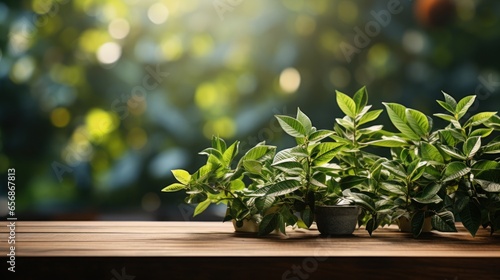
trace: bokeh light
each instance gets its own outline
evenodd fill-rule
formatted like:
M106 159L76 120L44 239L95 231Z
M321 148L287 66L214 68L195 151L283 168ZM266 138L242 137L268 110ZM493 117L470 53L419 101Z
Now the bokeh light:
M61 128L67 126L70 121L71 117L70 112L65 108L57 108L52 111L50 116L52 124L57 127Z
M114 19L109 23L108 27L108 31L111 36L116 39L122 39L126 37L129 34L130 30L130 26L129 22L125 19L121 18L116 18L118 19Z
M161 2L157 2L149 7L148 12L148 18L155 24L160 24L165 23L169 15L169 11L167 7L162 3Z
M122 51L122 49L120 45L114 42L107 42L99 47L96 54L97 58L101 63L106 64L110 64L114 63L120 58Z
M456 16L438 26L426 22L454 13L429 7L416 14L416 1L401 1L402 12L391 14L389 23L381 24L373 14L387 12L387 3L367 0L281 0L223 1L231 7L221 13L214 8L213 0L110 0L106 1L84 0L20 0L0 2L0 29L3 35L0 46L0 91L4 98L0 106L0 170L15 166L30 176L19 179L24 191L19 193L19 213L28 213L37 219L50 208L53 213L80 211L114 212L118 213L147 212L148 217L180 219L175 207L182 202L179 196L161 196L160 189L173 180L170 170L179 168L194 171L203 158L195 154L208 146L213 135L222 136L228 143L240 139L245 149L261 141L282 147L288 145L287 138L277 131L276 114L293 115L297 106L309 114L318 128L332 128L332 117L341 117L341 112L334 105L334 90L352 93L365 84L370 93L370 104L382 109L381 101L397 102L429 113L442 89L458 97L473 94L480 88L481 97L476 105L484 110L496 111L500 100L500 87L496 87L499 72L500 22L500 1L455 0ZM341 47L346 45L353 47L350 58ZM373 32L364 35L366 28L369 22ZM59 174L51 164L55 162L60 165ZM374 23L381 26L374 34Z
M301 80L301 78L300 74L297 69L291 67L283 70L280 75L279 79L279 83L282 90L286 93L294 93L299 88Z
M11 71L11 75L10 76L12 81L16 83L23 83L30 79L35 69L36 65L35 66L35 61L32 57L28 56L24 56L17 60L14 64Z

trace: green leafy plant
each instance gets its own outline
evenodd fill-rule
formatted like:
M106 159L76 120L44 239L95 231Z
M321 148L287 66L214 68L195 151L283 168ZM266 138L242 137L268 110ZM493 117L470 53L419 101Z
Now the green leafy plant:
M389 222L387 218L388 210L391 209L390 201L384 198L381 193L379 183L382 178L381 165L383 158L366 150L384 134L382 125L375 125L367 126L367 124L376 120L383 110L371 110L372 105L368 105L368 93L364 86L354 94L352 98L342 92L336 91L336 97L337 105L345 115L344 117L335 119L336 123L334 127L335 134L331 137L340 143L344 143L344 148L337 156L338 163L340 167L338 172L333 176L332 184L339 187L334 189L339 189L363 209L363 215L360 216L359 225L365 225L367 231L371 235L374 230L380 226Z
M444 201L446 194L440 183L442 165L443 167L442 157L435 146L439 134L432 131L433 120L420 111L395 103L383 103L393 125L398 129L399 133L389 133L383 136L381 140L373 141L373 145L391 148L391 158L382 162L382 167L388 176L380 185L383 193L385 193L391 202L384 205L392 205L391 222L399 221L404 218L410 221L412 234L416 236L420 235L424 226L425 218L432 217L433 228L443 231L456 231L453 213L444 208Z
M378 156L366 152L362 150L378 131L382 129L381 124L367 127L363 125L376 119L383 110L370 111L372 105L367 105L368 99L367 89L363 87L355 93L352 98L341 92L336 92L337 104L346 116L337 119L333 130L317 130L312 124L310 119L299 109L295 118L281 115L276 116L283 130L295 139L297 145L281 151L276 154L272 166L279 170L278 176L280 180L277 184L261 190L263 195L276 197L285 208L287 215L291 212L299 213L299 219L289 215L289 223L283 215L283 211L272 213L263 218L265 222L272 221L268 224L262 222L265 227L263 235L277 226L281 228L287 225L293 225L295 221L300 228L309 228L313 222L316 205L358 204L371 214L372 218L367 223L371 227L367 230L371 233L379 224L375 222L378 214L382 215L382 210L385 206L376 204L376 194L372 192L375 187L370 176L377 175L380 168L371 169L378 160Z
M479 112L464 120L467 112L474 102L476 96L467 96L457 102L454 98L443 92L444 101L438 101L439 105L447 111L447 113L439 113L434 115L449 123L445 128L438 130L439 140L436 146L441 153L444 162L443 175L441 182L448 192L448 206L461 220L465 228L474 236L480 226L491 228L491 233L500 230L500 165L498 157L500 153L500 138L497 134L500 130L500 119L496 112Z
M273 160L272 167L277 170L275 182L252 194L276 199L276 205L280 210L268 214L263 218L260 229L260 234L266 234L277 228L284 232L285 226L297 224L300 228L309 228L314 218L314 209L318 193L328 188L327 182L331 175L337 170L336 166L329 163L342 148L345 144L325 140L335 132L327 130L317 130L312 124L308 116L298 109L296 117L281 115L275 116L285 132L296 140L297 146L277 152ZM332 195L327 199L341 199ZM300 213L298 218L294 213Z
M500 151L500 119L495 112L479 112L463 120L474 101L474 96L463 97L459 102L444 92L444 101L436 101L448 112L433 114L446 122L442 128L434 129L434 120L422 112L396 103L383 103L390 119L397 132L384 131L382 125L367 125L377 119L383 110L371 110L372 106L368 105L368 94L364 86L351 97L341 92L336 92L337 105L344 114L343 118L336 118L333 130L315 128L308 116L299 109L295 117L280 115L276 117L283 131L295 140L296 146L277 151L275 146L259 143L236 161L239 148L238 140L229 146L220 137L213 137L211 146L199 153L207 156L207 163L193 174L183 170L172 170L177 182L163 188L165 192L186 190L186 202L197 204L194 215L200 214L212 203L223 203L227 205L227 214L224 220L234 220L240 227L244 220L252 220L259 224L259 235L265 235L275 230L285 233L286 226L309 228L314 221L315 208L319 205L357 204L363 209L358 221L371 235L378 227L393 223L402 218L409 219L411 226L411 231L415 237L421 234L426 218L431 218L433 229L451 232L456 231L455 223L457 217L474 237L480 225L491 228L491 233L500 229L500 165L498 155ZM389 148L383 152L379 148Z
M392 159L381 164L390 175L382 185L394 204L392 220L404 217L411 221L411 231L415 237L421 233L425 217L432 217L432 227L441 231L456 231L455 225L456 215L473 236L480 225L491 226L492 232L498 230L497 218L499 214L498 159L481 159L482 155L498 153L498 137L483 146L484 139L498 129L498 117L495 112L479 112L461 124L461 119L472 105L476 97L468 96L457 102L449 95L444 92L445 101L437 101L449 114L433 114L449 123L444 128L433 130L433 119L419 111L394 103L384 103L391 121L400 132L387 136L383 136L381 140L375 141L371 144L391 148Z
M207 156L206 164L199 168L195 173L191 174L184 170L171 170L178 182L165 187L162 191L167 192L173 192L185 190L187 195L185 202L197 204L193 216L200 215L209 205L223 203L227 205L227 215L224 220L236 219L237 225L241 226L244 219L252 219L258 223L262 218L260 214L268 210L272 205L264 198L256 198L250 195L266 185L272 183L274 179L273 171L270 166L277 147L266 145L262 141L243 155L236 165L234 164L235 158L239 151L239 144L238 140L228 147L224 140L218 137L212 137L212 146L200 152L200 154Z

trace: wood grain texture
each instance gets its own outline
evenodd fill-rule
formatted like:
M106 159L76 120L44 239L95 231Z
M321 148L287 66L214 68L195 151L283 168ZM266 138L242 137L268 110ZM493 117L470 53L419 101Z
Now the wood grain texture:
M458 224L459 233L445 233L433 232L414 239L409 233L402 233L395 227L379 228L371 238L363 229L356 230L352 236L330 238L320 237L317 230L288 230L287 236L274 235L262 238L249 234L237 234L230 223L212 222L55 222L40 222L16 221L16 277L6 279L129 279L286 279L290 280L311 279L437 279L441 280L488 279L500 279L500 237L496 235L490 236L488 231L480 229L475 239ZM0 241L1 259L5 264L8 247L7 240L9 234L6 222L0 222Z
M248 234L235 233L231 223L209 222L61 222L39 222L17 221L16 226L16 255L21 256L89 256L93 257L108 256L124 257L128 256L203 257L244 257L248 256L265 257L305 257L310 256L327 257L484 257L500 258L500 235L491 236L487 230L480 229L475 239L459 225L459 233L445 233L435 232L424 234L418 239L412 238L410 234L401 232L394 226L378 229L371 238L364 229L357 229L352 236L328 238L320 237L317 230L287 230L287 236L274 235L263 238ZM7 240L8 235L6 223L2 222L0 240ZM7 242L1 242L0 249L2 254L6 253L8 248Z

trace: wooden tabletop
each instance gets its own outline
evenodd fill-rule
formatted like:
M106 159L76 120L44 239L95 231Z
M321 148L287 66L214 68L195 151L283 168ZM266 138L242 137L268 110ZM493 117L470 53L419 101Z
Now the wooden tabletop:
M415 239L410 234L401 232L394 226L378 229L371 238L364 229L357 229L351 237L321 238L317 230L287 229L287 236L274 235L262 238L249 234L235 233L231 223L213 222L119 222L105 221L87 222L83 221L73 222L52 221L44 222L18 221L15 228L16 240L16 255L37 257L44 256L59 257L63 256L124 257L128 256L203 257L297 257L303 256L354 257L467 257L500 258L500 234L491 236L487 230L480 229L474 238L458 224L459 233L443 233L435 231ZM9 234L6 221L1 223L0 240L7 240ZM0 242L1 255L5 255L9 247L8 242Z
M12 234L7 222L0 222L0 247L2 264L15 265L16 273L9 272L13 279L85 279L126 280L155 279L253 279L382 279L416 279L459 280L500 279L500 234L490 235L487 230L480 229L474 238L458 224L459 233L447 233L433 232L416 239L407 233L402 233L394 226L378 229L371 238L364 229L357 229L351 237L321 238L317 230L298 230L288 229L286 236L275 235L260 237L250 234L236 234L231 223L213 222L120 222L104 221L72 222L50 221L44 222L16 221L15 234L15 264L8 261L13 259L7 255L10 246L7 241Z

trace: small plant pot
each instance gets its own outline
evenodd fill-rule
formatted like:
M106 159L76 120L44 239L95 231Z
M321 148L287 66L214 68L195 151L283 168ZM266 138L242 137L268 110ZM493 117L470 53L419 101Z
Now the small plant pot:
M316 224L321 235L351 235L354 231L356 227L357 223L357 218L359 214L359 210L358 206L344 205L338 205L334 206L316 206L315 213Z
M244 219L243 221L243 225L240 227L237 226L236 222L233 218L232 222L236 233L243 233L258 234L259 230L259 224L253 220L251 219ZM279 230L274 230L270 233L271 235L276 234L280 234Z
M240 227L237 226L236 222L237 221L233 219L232 221L235 231L235 232L244 233L258 233L259 229L259 226L254 220L250 219L244 219L243 221L243 225Z
M411 233L412 232L411 227L411 223L409 219L405 217L401 217L399 218L398 219L398 225L401 232L407 232ZM424 220L423 229L422 227L422 232L431 232L432 228L433 230L432 223L432 217L426 217Z

